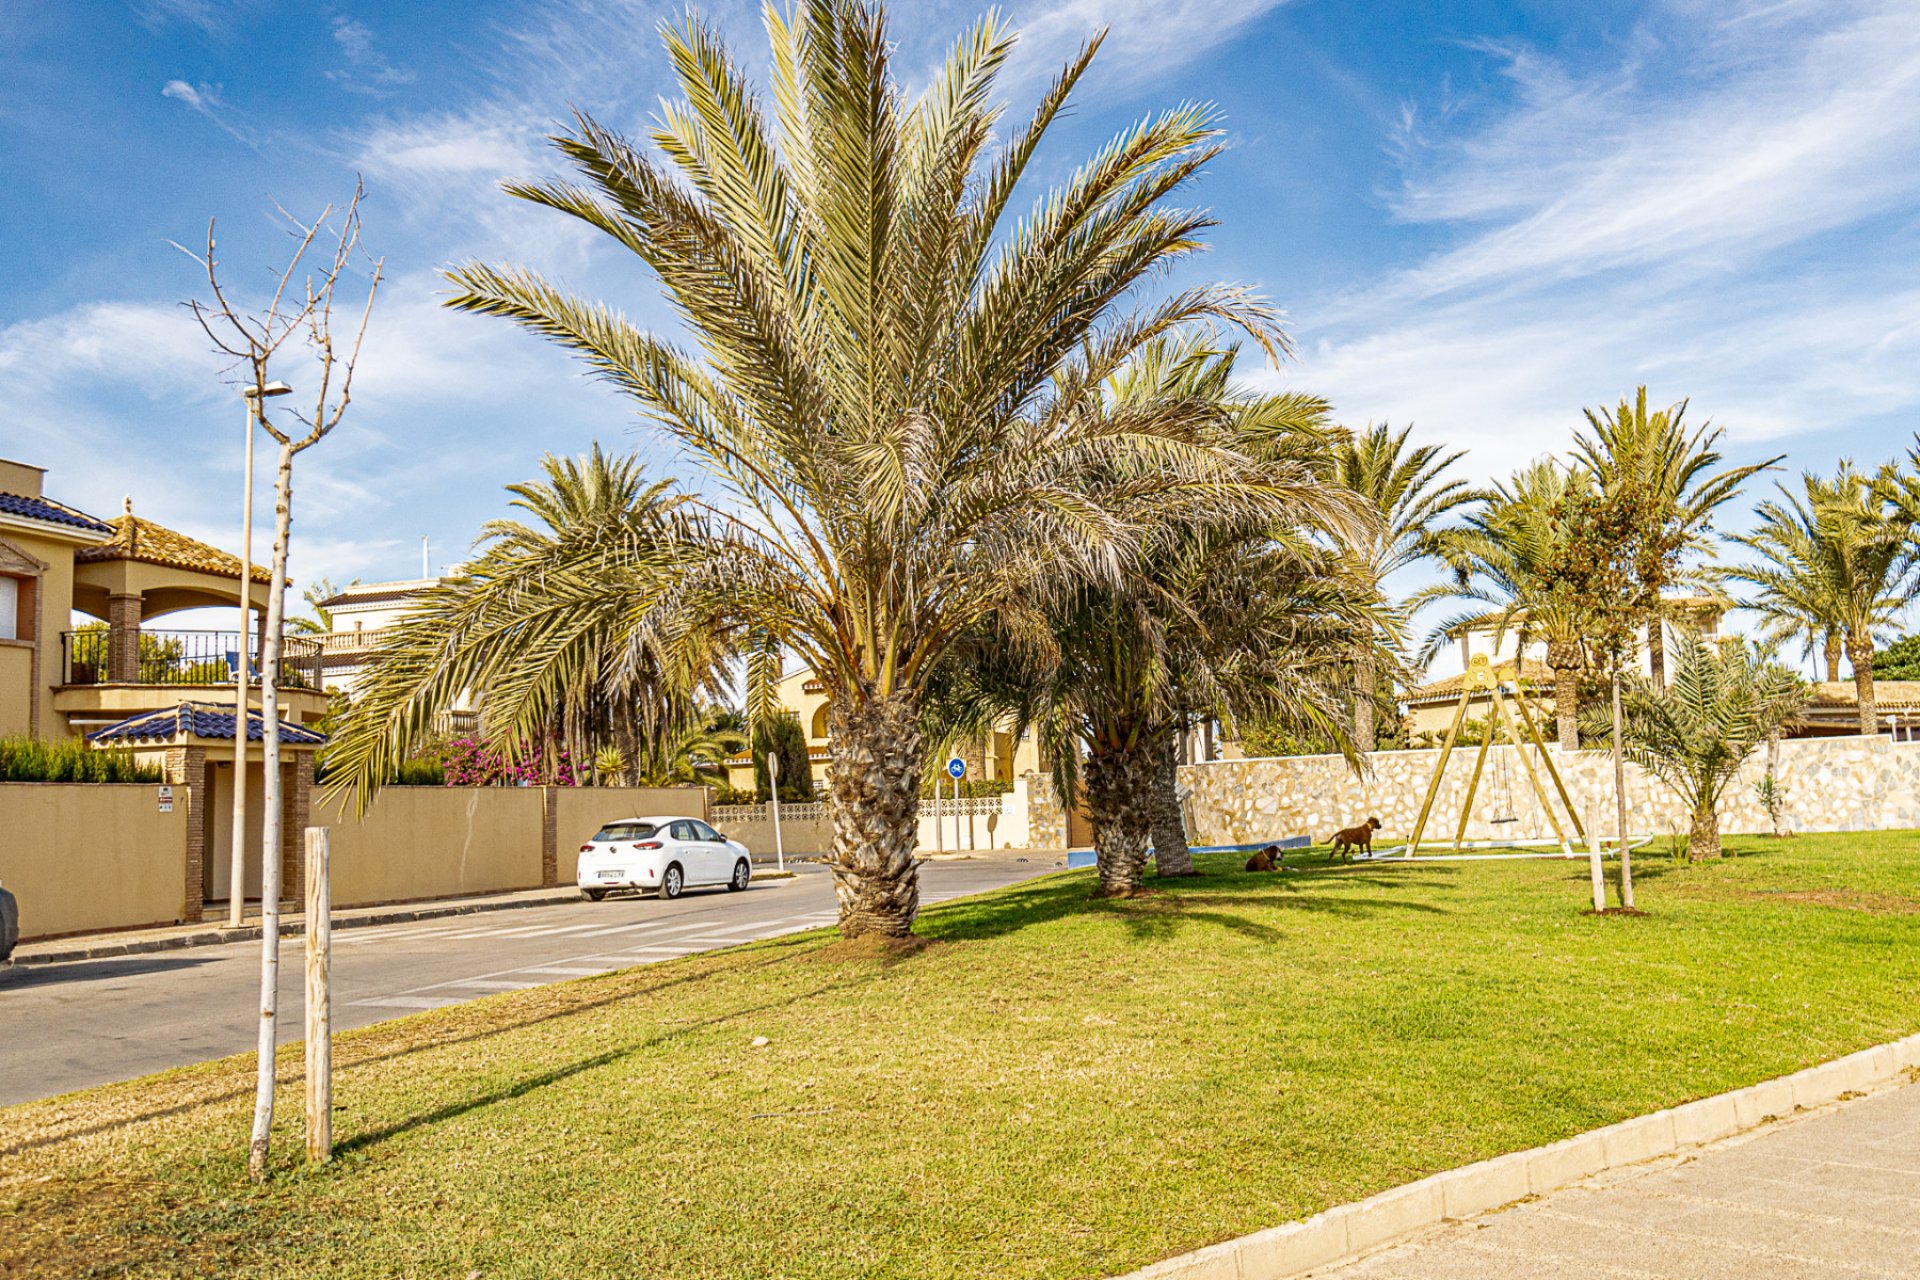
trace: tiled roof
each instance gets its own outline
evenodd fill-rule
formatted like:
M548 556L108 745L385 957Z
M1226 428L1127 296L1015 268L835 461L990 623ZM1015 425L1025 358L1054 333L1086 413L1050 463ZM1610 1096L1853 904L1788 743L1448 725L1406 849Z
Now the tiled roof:
M96 533L110 532L112 526L87 514L46 498L0 492L0 513L69 526Z
M130 743L173 740L181 736L230 742L234 736L234 713L232 708L183 701L176 707L137 715L87 735L88 741ZM283 743L298 745L323 745L327 739L323 734L282 720L281 739ZM263 741L265 722L260 711L249 708L246 734L249 741Z
M128 560L194 570L237 580L240 573L240 563L237 557L153 522L130 514L125 514L111 521L113 536L106 543L76 551L75 560L82 562ZM263 584L271 583L270 568L255 565L252 571L253 582Z
M1408 692L1406 701L1419 702L1457 698L1462 690L1465 673L1413 688ZM1553 679L1553 670L1544 663L1529 659L1522 664L1521 675L1534 687L1550 690Z
M1881 710L1920 707L1920 681L1876 680L1874 686L1874 700L1877 709ZM1837 682L1820 682L1813 685L1810 705L1816 708L1857 707L1858 701L1855 686L1851 681Z

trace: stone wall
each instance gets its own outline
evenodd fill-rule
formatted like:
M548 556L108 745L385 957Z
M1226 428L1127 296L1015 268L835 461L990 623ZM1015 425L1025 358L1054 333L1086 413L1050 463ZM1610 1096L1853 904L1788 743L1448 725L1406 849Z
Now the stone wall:
M1063 849L1068 847L1068 824L1066 810L1061 803L1050 774L1035 772L1025 774L1022 779L1027 789L1028 807L1027 818L1028 834L1027 847L1035 849Z
M1410 833L1439 751L1376 751L1358 775L1337 755L1216 761L1182 767L1181 783L1189 789L1190 838L1197 844L1243 844L1300 834L1322 842L1335 830L1377 815L1383 824L1380 839L1399 843ZM1784 824L1796 832L1920 828L1920 744L1895 743L1883 736L1788 740L1779 745L1778 776L1789 792ZM1466 833L1467 840L1552 838L1554 833L1512 746L1492 749ZM1632 832L1666 834L1689 826L1686 808L1664 784L1630 763L1627 767L1628 822ZM1597 809L1612 814L1612 764L1609 752L1584 750L1565 757L1550 747L1583 822ZM1752 788L1765 771L1765 748L1756 751L1725 791L1719 811L1724 833L1769 831L1771 825ZM1458 748L1451 757L1422 845L1453 840L1477 748ZM1496 825L1490 819L1509 813L1519 821ZM1552 782L1542 773L1541 784L1552 793Z

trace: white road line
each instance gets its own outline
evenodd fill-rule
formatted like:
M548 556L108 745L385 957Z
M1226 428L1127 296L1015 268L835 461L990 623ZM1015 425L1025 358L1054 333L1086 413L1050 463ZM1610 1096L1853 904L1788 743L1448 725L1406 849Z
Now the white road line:
M513 980L507 979L475 978L445 982L419 989L425 991L449 988L468 988L494 990L519 990L546 984L538 978Z
M435 1009L459 1002L459 997L447 997L437 998L402 996L392 996L361 999L347 1002L351 1005L416 1009Z
M550 966L532 966L519 971L532 974L548 974L572 977L602 975L609 971L609 967L596 967L554 965Z

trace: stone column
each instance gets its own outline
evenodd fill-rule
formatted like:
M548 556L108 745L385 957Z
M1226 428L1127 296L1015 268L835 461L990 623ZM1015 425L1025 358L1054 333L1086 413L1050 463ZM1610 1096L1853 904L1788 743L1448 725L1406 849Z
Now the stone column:
M310 821L312 792L314 780L314 756L310 750L291 752L291 758L282 764L283 780L283 817L281 834L282 900L300 902L304 894L304 832Z
M143 601L140 595L115 594L109 597L108 673L107 680L112 683L133 683L139 680L139 648Z
M185 852L182 919L183 923L197 923L203 919L205 884L205 857L209 842L212 800L211 770L204 747L176 747L167 750L164 769L168 782L176 788L175 805L185 805Z
M542 789L544 806L541 887L553 887L559 884L557 869L558 849L558 830L557 816L559 787L547 786Z

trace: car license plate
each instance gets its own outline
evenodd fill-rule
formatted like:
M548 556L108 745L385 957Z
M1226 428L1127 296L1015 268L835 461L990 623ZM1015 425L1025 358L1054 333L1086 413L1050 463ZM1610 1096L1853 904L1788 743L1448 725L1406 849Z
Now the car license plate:
M601 880L616 880L622 878L623 872L619 870L603 870L598 873Z

